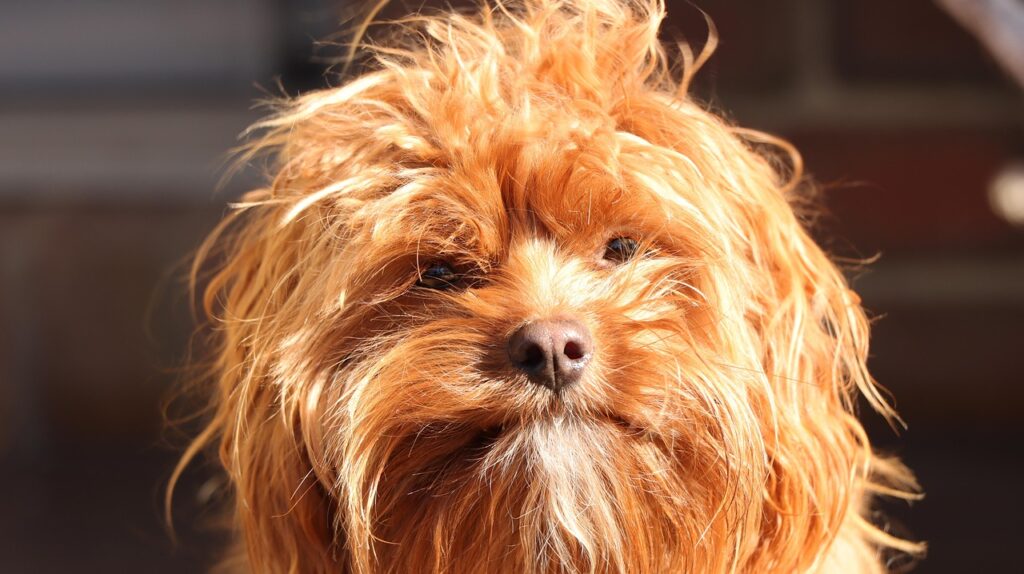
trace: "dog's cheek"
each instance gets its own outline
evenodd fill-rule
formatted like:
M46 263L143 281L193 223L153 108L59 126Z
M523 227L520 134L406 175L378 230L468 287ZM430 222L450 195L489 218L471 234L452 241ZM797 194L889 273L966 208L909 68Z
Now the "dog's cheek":
M703 365L713 354L712 340L707 330L713 311L690 291L658 289L661 273L645 274L639 269L635 272L626 272L618 285L608 291L606 298L591 305L599 347L594 376L601 382L600 389L608 394L607 402L620 414L638 426L651 429L668 428L694 395L691 386L700 382Z

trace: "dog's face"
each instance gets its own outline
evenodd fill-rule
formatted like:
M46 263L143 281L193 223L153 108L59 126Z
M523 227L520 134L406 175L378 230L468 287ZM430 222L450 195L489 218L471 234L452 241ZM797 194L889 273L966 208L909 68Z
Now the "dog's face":
M275 151L277 176L267 190L254 192L211 245L222 246L227 259L207 290L207 305L220 324L218 411L210 432L221 437L221 456L233 483L249 561L256 570L387 572L649 572L802 571L822 564L837 537L854 552L870 554L874 529L858 517L871 471L896 477L899 468L875 459L851 410L858 387L877 408L886 409L865 370L866 321L840 273L808 236L793 210L798 164L788 171L759 149L768 137L732 128L684 97L685 86L671 80L655 38L660 10L633 12L612 2L534 2L517 19L428 21L429 46L385 57L383 68L341 88L304 96L267 124L257 147Z

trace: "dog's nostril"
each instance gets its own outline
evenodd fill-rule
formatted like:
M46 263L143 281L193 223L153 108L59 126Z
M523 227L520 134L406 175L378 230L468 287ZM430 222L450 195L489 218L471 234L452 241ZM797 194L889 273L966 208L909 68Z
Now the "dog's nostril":
M526 348L519 362L523 367L529 370L536 370L541 369L545 366L546 360L546 354L538 344L529 344Z
M565 344L563 351L565 356L571 360L578 360L584 357L586 353L585 352L577 341L570 341Z

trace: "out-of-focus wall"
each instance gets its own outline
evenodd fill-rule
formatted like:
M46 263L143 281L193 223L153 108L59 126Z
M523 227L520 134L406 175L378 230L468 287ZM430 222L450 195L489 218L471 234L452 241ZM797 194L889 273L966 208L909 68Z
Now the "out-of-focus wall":
M176 380L192 327L180 266L235 196L258 181L247 171L215 193L226 155L240 130L260 115L252 100L322 86L324 65L313 58L312 39L331 35L346 8L340 0L0 0L0 541L0 572L97 571L191 572L209 560L212 537L195 500L205 475L201 468L190 473L179 497L181 546L172 547L160 522L161 481L169 475L176 453L160 446L159 402ZM928 0L782 0L773 2L699 1L720 28L721 48L698 80L699 94L742 124L787 136L803 150L808 168L827 191L821 238L843 257L882 256L854 280L876 317L872 369L891 391L911 427L898 438L872 415L866 415L875 438L916 467L929 497L911 509L891 508L910 531L933 544L923 572L1003 571L1016 563L1014 545L1022 530L1013 520L1023 509L1017 481L1024 467L1015 445L1023 438L1024 383L1018 358L1024 343L1024 232L996 216L987 197L993 179L1012 162L1024 162L1024 99L968 34ZM665 39L683 35L700 45L706 33L702 16L685 2L670 1ZM401 15L405 9L396 1L388 14Z

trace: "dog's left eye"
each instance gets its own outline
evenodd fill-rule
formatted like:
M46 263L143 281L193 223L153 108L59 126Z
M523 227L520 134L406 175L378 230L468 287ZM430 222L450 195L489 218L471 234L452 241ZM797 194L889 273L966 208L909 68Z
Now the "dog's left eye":
M427 288L440 290L452 287L460 278L459 274L454 270L453 266L445 262L437 262L432 264L423 270L417 283L418 286Z
M639 244L635 239L628 237L617 237L612 239L607 243L603 257L605 260L616 263L621 263L629 260L636 256L639 249Z

